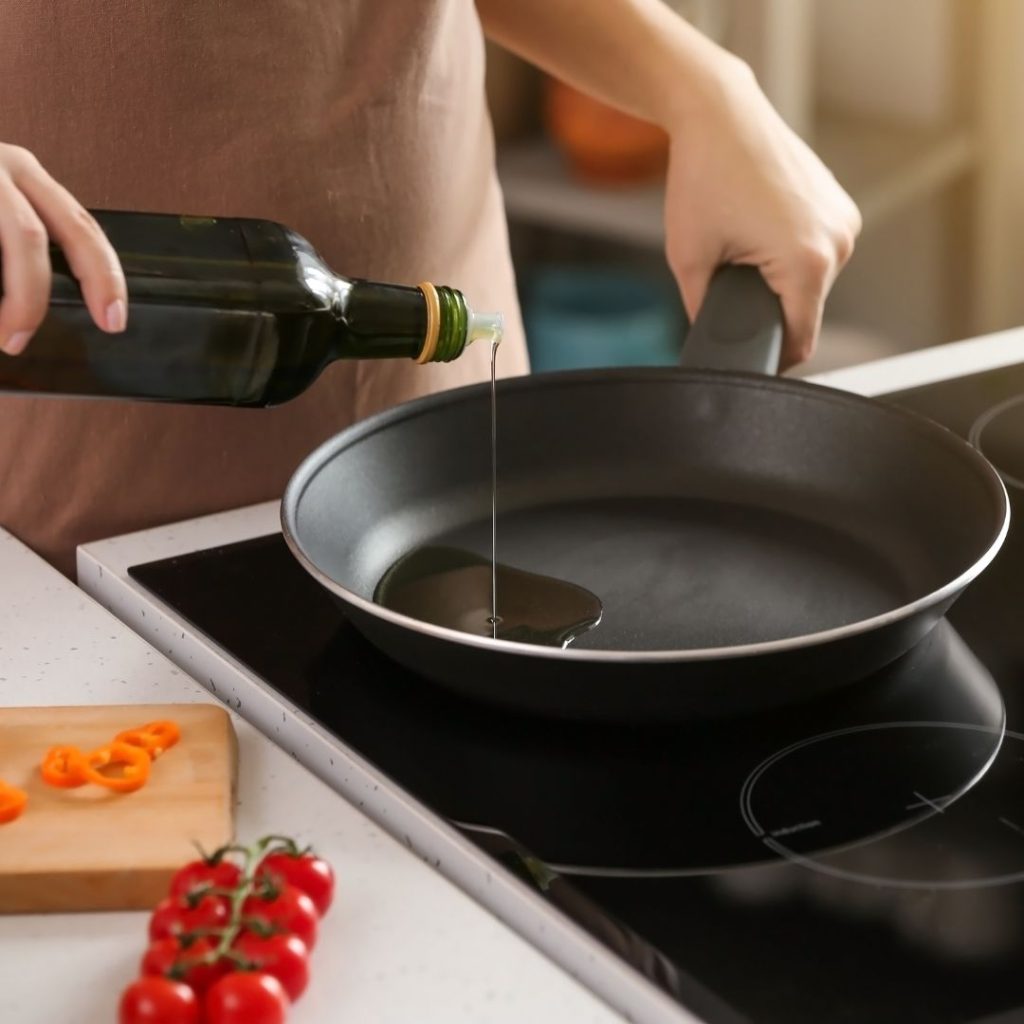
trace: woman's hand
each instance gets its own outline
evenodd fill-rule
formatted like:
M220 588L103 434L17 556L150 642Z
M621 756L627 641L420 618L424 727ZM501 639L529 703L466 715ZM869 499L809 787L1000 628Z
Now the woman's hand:
M672 141L667 190L666 215L667 252L691 319L695 316L714 270L729 262L755 265L781 299L786 327L783 360L784 367L809 357L816 341L825 298L834 279L851 254L861 219L851 200L809 148L786 125L761 92L749 67L703 36L659 0L475 0L484 25L491 38L572 85L620 109L666 128Z
M113 333L125 330L127 315L127 288L117 255L93 217L63 187L51 177L32 154L19 147L0 143L0 257L2 261L3 294L0 303L0 348L10 355L20 354L44 318L50 299L51 273L48 246L51 238L61 246L72 272L79 281L92 318L102 330Z
M855 204L809 147L785 124L761 91L745 64L731 58L721 63L705 88L691 92L676 121L667 125L672 140L666 200L667 254L691 321L699 309L712 274L722 263L754 264L781 301L785 323L782 369L802 361L812 354L820 328L824 302L836 276L850 257L862 223Z

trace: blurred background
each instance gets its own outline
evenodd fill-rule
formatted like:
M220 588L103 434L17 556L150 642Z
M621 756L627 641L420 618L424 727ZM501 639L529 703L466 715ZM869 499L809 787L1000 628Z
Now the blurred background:
M819 352L799 373L810 373L1024 324L1024 0L665 0L698 27L749 62L776 108L823 158L863 211L864 230L854 257L832 294ZM674 362L686 321L663 255L661 171L665 144L659 131L601 107L492 46L489 53L488 89L498 146L498 161L534 368Z

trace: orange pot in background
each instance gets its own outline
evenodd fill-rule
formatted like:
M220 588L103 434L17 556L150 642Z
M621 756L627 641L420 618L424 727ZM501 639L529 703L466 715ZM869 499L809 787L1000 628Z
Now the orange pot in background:
M588 183L603 185L625 185L651 180L664 172L668 155L668 136L660 127L618 111L556 79L550 78L545 82L544 103L544 120L549 134L567 158L574 173Z

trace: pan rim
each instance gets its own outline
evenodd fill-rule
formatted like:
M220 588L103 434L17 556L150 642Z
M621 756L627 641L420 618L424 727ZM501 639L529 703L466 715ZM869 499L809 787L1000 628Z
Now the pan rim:
M927 594L875 616L817 632L733 646L629 651L548 647L469 634L418 620L384 607L352 591L328 575L304 551L295 528L296 511L307 487L336 454L381 430L459 400L467 400L489 391L489 382L472 384L406 402L370 417L329 438L306 457L293 474L282 497L280 515L282 534L289 549L305 570L325 588L369 616L434 639L490 652L598 664L642 664L708 662L759 657L816 647L879 630L912 617L955 597L985 570L1001 549L1010 525L1010 501L1003 479L983 454L956 433L918 413L885 402L807 381L742 373L674 368L614 368L526 375L499 381L499 389L515 391L579 383L686 380L717 381L733 386L797 392L803 397L818 401L843 402L895 418L957 450L985 480L1002 510L999 525L982 554L958 576Z

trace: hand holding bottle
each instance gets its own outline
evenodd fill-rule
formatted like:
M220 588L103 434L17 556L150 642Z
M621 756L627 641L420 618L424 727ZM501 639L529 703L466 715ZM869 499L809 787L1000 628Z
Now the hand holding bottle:
M91 317L102 330L112 333L124 331L127 319L127 288L118 258L96 221L61 184L54 180L31 153L19 147L0 143L0 255L3 271L3 297L0 301L0 348L9 355L20 354L46 315L51 290L50 238L62 247L72 271L80 284Z
M348 278L334 272L306 239L278 223L255 219L95 210L90 220L113 255L99 266L116 267L120 285L132 299L132 323L114 337L96 328L97 304L65 247L50 247L44 283L51 296L50 311L21 359L0 358L0 393L71 395L260 407L287 402L310 387L329 363L338 359L412 359L420 363L452 361L475 339L500 340L502 316L473 311L459 290L425 281L416 287Z

